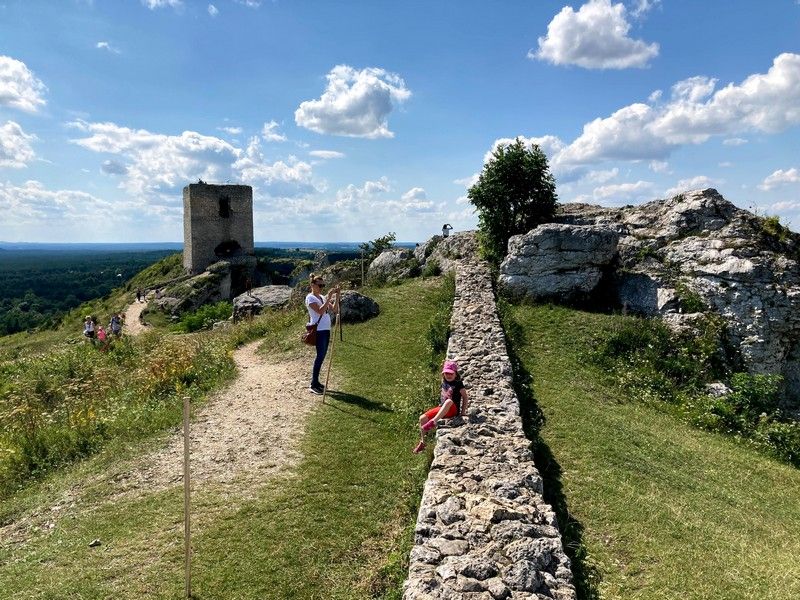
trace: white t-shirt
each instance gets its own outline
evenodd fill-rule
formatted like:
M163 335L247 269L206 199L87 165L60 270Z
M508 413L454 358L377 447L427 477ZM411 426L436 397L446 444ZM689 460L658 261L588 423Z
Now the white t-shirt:
M315 302L320 308L326 300L326 296L322 294L319 298L312 293L308 293L305 299L305 304L309 313L309 320L308 324L315 324L319 318L317 330L320 331L331 330L331 319L327 311L322 315L321 320L319 315L310 305Z

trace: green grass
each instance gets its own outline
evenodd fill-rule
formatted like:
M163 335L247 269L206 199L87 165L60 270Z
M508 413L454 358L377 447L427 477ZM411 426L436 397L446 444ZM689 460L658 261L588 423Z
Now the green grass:
M421 490L429 464L429 457L410 454L416 435L414 413L432 401L437 375L431 369L431 322L442 322L441 308L452 303L451 289L436 278L367 292L381 304L382 315L366 323L344 327L344 342L335 341L334 368L338 391L309 417L302 449L304 458L292 476L277 480L246 501L233 501L213 488L195 491L194 588L196 598L399 598ZM182 585L182 497L179 488L124 501L112 501L113 481L108 478L158 442L158 437L135 442L114 442L98 456L55 473L13 497L0 513L0 523L33 507L53 507L72 489L79 497L78 506L49 533L43 516L44 531L28 542L0 549L0 597L21 598L181 597ZM264 332L267 352L291 355L302 351L298 339L303 317L300 311L280 314ZM104 541L97 549L86 546L95 537ZM230 339L253 334L234 330Z
M522 306L510 308L505 326L515 333L513 347L533 381L533 398L545 417L537 447L537 464L545 477L548 501L557 506L566 544L575 561L577 583L583 598L658 599L681 598L742 600L752 598L789 599L800 598L800 472L727 437L694 429L668 410L632 401L586 358L598 331L612 331L623 317L587 313L563 308Z

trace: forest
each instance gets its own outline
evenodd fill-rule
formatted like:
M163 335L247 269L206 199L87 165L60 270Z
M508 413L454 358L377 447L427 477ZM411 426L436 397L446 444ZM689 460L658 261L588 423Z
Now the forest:
M56 325L64 313L86 301L105 296L114 288L123 285L140 270L174 252L169 249L131 251L95 250L27 250L5 249L0 252L0 335Z

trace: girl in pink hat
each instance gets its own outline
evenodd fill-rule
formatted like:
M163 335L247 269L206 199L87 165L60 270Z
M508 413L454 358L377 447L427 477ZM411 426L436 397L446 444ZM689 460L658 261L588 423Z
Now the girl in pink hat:
M428 410L419 417L420 429L420 441L412 451L419 454L425 447L425 433L436 427L438 420L445 418L451 418L459 415L466 416L468 401L467 391L458 373L458 366L455 361L447 360L443 363L440 405Z

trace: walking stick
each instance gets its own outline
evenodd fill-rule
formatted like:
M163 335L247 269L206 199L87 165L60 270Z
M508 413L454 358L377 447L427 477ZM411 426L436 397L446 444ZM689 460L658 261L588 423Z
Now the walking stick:
M335 343L335 330L331 338L331 344L325 384L323 394L322 402L324 405L327 392L332 362ZM339 329L341 335L340 303L341 297L339 295L336 310L336 325Z

